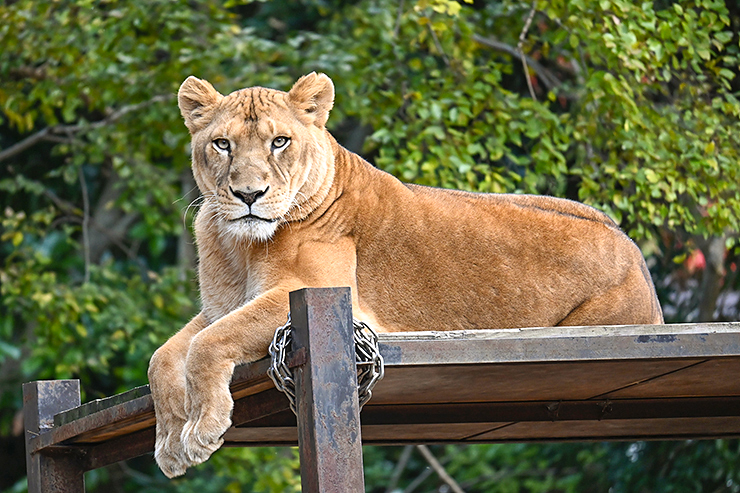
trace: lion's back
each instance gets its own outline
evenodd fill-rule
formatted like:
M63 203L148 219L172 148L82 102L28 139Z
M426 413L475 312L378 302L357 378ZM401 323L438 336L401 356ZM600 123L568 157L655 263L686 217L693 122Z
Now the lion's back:
M457 328L547 326L563 322L573 310L588 300L599 298L599 308L588 311L588 317L598 312L589 323L644 323L648 320L660 320L654 291L639 248L606 214L581 203L553 197L511 194L483 194L405 184L400 193L391 200L391 183L382 183L386 198L395 204L383 210L390 216L379 222L369 218L378 211L372 207L362 219L373 222L358 245L358 281L369 306L388 317L388 326L412 328L443 320ZM611 307L640 306L639 313L613 314ZM385 311L400 304L406 309ZM618 298L627 292L627 302ZM425 318L421 325L415 318Z
M549 196L521 194L487 193L481 193L431 187L412 184L404 184L412 191L419 196L426 196L433 199L429 203L433 204L436 202L443 203L447 201L458 204L465 203L473 208L482 210L493 209L499 212L503 209L520 209L531 214L549 216L553 215L576 220L583 220L601 223L610 228L620 232L619 226L605 213L593 207L572 200Z

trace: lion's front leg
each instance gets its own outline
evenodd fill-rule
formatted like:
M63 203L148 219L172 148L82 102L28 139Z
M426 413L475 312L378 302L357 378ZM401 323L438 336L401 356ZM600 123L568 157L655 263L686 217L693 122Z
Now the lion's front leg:
M191 464L186 455L180 439L182 429L188 419L185 410L185 393L186 389L185 364L187 353L192 339L205 325L205 319L199 315L155 352L150 361L148 375L154 404L156 420L155 459L158 465L165 475L170 478L182 475Z
M273 289L239 309L222 318L194 337L191 343L186 362L186 407L187 421L183 427L180 439L188 459L193 465L206 461L223 443L223 435L231 425L231 415L233 404L229 387L234 368L237 364L254 361L265 356L275 330L286 319L288 311L288 289Z
M233 406L229 385L235 364L234 359L217 355L217 348L201 342L207 337L194 342L187 361L187 378L185 407L188 418L182 429L180 439L189 462L194 465L204 462L223 444L223 435L231 425L231 414Z
M167 392L152 391L156 418L155 460L162 471L168 478L176 477L185 473L187 468L190 464L180 440L181 431L186 422L186 416L184 403L185 387L184 377L181 382L175 382L172 378L162 384L168 386ZM159 384L151 384L151 389L158 388ZM150 382L154 382L160 379L150 377Z

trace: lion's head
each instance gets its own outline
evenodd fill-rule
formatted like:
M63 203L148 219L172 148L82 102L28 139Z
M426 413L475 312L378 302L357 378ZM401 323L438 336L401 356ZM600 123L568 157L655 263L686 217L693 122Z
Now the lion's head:
M256 87L243 89L222 97L209 82L190 76L184 81L178 92L178 102L183 117L192 137L192 163L194 176L204 199L203 207L210 208L221 232L258 241L268 241L282 223L303 218L325 197L333 176L333 155L325 124L333 104L334 88L330 78L323 74L311 73L298 80L289 92Z

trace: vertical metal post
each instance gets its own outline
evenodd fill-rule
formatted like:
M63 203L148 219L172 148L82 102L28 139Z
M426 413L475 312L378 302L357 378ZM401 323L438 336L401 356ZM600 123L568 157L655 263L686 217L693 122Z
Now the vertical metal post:
M65 451L61 450L29 454L29 441L32 437L49 431L53 426L53 419L55 414L80 406L80 389L78 380L54 380L52 381L37 381L23 384L23 406L26 449L26 457L29 493L54 493L58 492L81 493L85 492L83 460L76 450Z
M350 292L349 288L311 288L289 293L293 332L293 350L306 349L306 363L295 368L298 435L303 493L364 493L364 481L357 384L357 375Z

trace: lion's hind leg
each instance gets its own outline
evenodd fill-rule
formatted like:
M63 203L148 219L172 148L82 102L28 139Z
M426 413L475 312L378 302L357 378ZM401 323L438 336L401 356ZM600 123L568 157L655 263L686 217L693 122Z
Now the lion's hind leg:
M589 298L574 309L556 325L563 326L629 325L658 324L663 324L663 315L645 265L632 267L622 282L593 297Z

